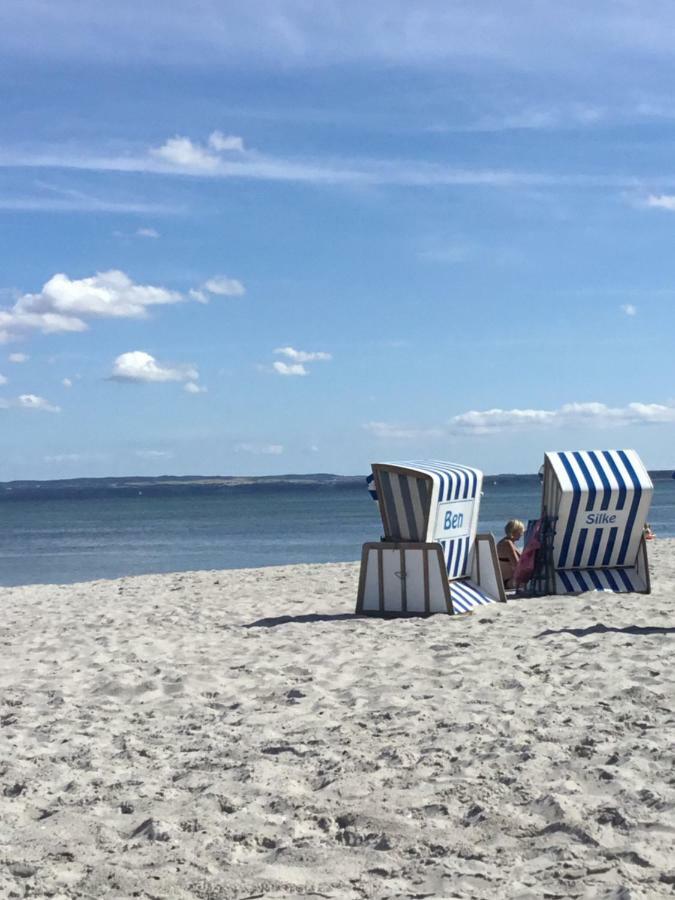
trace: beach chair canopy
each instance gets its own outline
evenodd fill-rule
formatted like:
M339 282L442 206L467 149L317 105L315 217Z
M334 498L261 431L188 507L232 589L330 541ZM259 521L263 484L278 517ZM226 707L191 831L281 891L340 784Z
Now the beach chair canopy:
M441 544L449 578L461 578L469 573L477 525L483 475L480 470L456 464L434 460L372 464L375 489L379 505L386 541L437 542Z
M551 562L557 574L556 589L581 589L640 590L648 587L648 576L645 572L645 561L638 559L643 543L643 532L653 492L652 482L638 454L632 450L606 450L602 451L556 451L545 454L542 514L554 521L555 532L552 543Z

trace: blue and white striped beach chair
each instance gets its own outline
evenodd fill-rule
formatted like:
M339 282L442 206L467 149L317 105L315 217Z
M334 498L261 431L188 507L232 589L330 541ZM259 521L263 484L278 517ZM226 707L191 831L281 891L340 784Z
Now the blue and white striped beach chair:
M378 502L384 530L383 541L366 543L363 548L357 607L357 613L376 615L422 615L440 612L467 612L475 607L505 599L493 535L477 535L477 528L483 475L480 470L451 463L432 461L397 463L377 463L372 465L373 474L367 478L369 492Z
M570 594L596 590L618 592L650 593L650 580L644 530L653 491L652 481L637 453L632 450L606 451L560 451L546 453L544 467L542 517L552 525L554 532L548 553L546 579L548 592L552 594Z

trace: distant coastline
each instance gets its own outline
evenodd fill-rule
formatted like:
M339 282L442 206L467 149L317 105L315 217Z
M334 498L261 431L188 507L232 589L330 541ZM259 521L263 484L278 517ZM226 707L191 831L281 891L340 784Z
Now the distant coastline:
M88 497L119 495L168 495L218 493L224 490L276 490L329 488L344 489L363 487L365 475L346 476L329 473L310 473L257 476L185 475L102 477L89 477L51 480L18 480L0 483L0 500L9 500L29 498ZM485 475L485 484L512 482L530 483L539 477L535 474L514 474ZM650 471L653 481L671 480L673 469Z

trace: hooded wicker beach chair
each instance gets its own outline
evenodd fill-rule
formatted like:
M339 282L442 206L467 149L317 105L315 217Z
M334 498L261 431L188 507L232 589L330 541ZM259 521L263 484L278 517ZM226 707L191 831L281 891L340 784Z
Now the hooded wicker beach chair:
M608 451L560 451L545 453L541 526L543 552L536 576L538 583L532 585L533 593L574 594L589 591L634 592L649 593L651 587L644 531L653 491L652 482L638 454L633 450L612 450Z
M467 612L478 606L506 599L498 564L494 537L489 534L477 534L478 518L483 474L477 469L440 461L413 461L397 463L377 463L372 465L373 474L368 478L369 491L378 504L384 531L381 542L370 542L363 545L356 613L374 615L420 615Z

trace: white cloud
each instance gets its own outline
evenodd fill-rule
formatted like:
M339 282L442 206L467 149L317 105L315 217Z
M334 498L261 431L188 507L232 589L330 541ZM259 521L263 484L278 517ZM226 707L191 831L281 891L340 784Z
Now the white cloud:
M142 449L135 452L136 456L143 459L159 459L172 458L174 454L170 451L149 449Z
M443 430L438 428L414 428L378 421L372 421L363 425L364 429L376 437L381 439L402 440L413 440L425 438L433 438L443 436Z
M240 443L235 446L235 451L248 453L256 455L281 455L284 451L284 446L280 444L266 444Z
M118 270L108 270L89 277L74 279L63 273L56 274L45 283L40 292L24 294L10 308L0 309L0 343L17 338L22 333L37 331L44 333L81 332L89 328L88 320L100 318L127 318L146 319L150 308L181 303L189 299L206 302L206 296L200 291L190 291L186 294L162 287L135 283L127 274ZM234 279L215 279L212 284L213 292L244 293L243 285ZM24 354L11 354L10 361L18 362Z
M22 409L57 413L61 411L60 407L49 403L45 398L32 394L23 394L18 397L10 400L0 399L0 409L18 408Z
M50 463L78 462L90 458L86 455L77 453L65 453L61 454L47 455L43 457L44 461Z
M80 332L88 329L87 318L147 318L147 307L179 303L185 299L180 293L156 286L135 284L123 271L109 270L87 278L73 279L62 273L52 276L38 293L22 295L10 309L0 310L0 328L11 338L22 332L35 330L45 333ZM18 361L16 353L12 361Z
M72 380L71 379L66 377L67 378L63 378L61 384L62 382L63 387L67 388L71 388L73 384Z
M670 195L663 194L659 195L649 195L645 203L646 206L650 208L657 208L669 211L675 211L675 195Z
M136 230L135 235L142 238L157 239L160 237L159 233L156 229L148 227L141 227Z
M184 384L184 391L191 394L201 394L207 392L207 388L196 383L192 381L190 381Z
M502 189L559 187L596 189L600 187L635 190L636 178L632 175L608 173L593 174L450 166L426 159L348 158L294 158L276 157L250 151L235 155L218 153L185 137L174 137L158 148L152 148L141 154L129 152L114 156L100 151L74 151L68 147L55 147L46 152L18 150L0 152L0 167L70 169L102 172L147 173L170 176L186 176L341 186L407 186L416 188L455 187L470 187ZM662 176L663 184L675 184L675 178Z
M332 354L320 351L316 352L309 352L295 349L291 347L282 347L274 350L275 354L283 355L297 363L302 363L318 361L328 361L332 359Z
M449 433L478 435L545 427L584 426L603 428L615 426L646 424L675 423L675 406L656 404L630 403L623 407L610 407L600 402L572 402L554 410L532 409L511 409L507 410L496 408L483 411L470 411L454 417L449 424Z
M209 136L207 146L203 146L187 137L178 135L168 139L162 146L150 149L150 156L179 170L196 174L213 174L219 169L222 159L221 154L227 154L233 152L244 153L244 143L242 137L231 135L225 135L219 131L214 131Z
M30 358L27 354L17 352L13 353L10 353L8 357L10 363L21 364L27 362Z
M7 377L1 374L0 375L0 386L5 385L9 382L8 381Z
M373 420L363 425L364 429L378 438L389 440L415 440L424 438L490 435L507 432L524 432L533 430L572 427L586 427L600 429L633 425L675 424L675 405L633 402L621 407L612 407L599 402L572 402L555 409L506 409L496 408L480 411L472 410L453 417L445 428L419 428Z
M228 135L224 135L221 131L216 130L209 135L208 144L210 148L218 152L244 152L244 144L243 140L240 136Z
M200 145L192 142L188 137L176 136L167 140L161 147L151 148L150 155L179 169L200 174L206 174L214 172L219 166L219 158Z
M49 403L47 400L39 396L31 394L23 394L19 396L18 401L20 407L27 409L41 410L51 412L60 412L60 407Z
M236 279L228 278L224 276L216 276L206 281L202 286L202 290L214 295L231 296L240 296L245 293L245 289L242 283Z
M273 366L274 370L279 374L283 376L307 376L309 372L302 363L289 364L279 361L274 361Z
M198 379L199 375L196 369L192 366L168 366L160 364L154 357L144 351L131 351L118 355L113 364L112 380L142 383L189 382Z
M637 307L632 304L622 304L621 309L625 315L631 317L637 315Z

